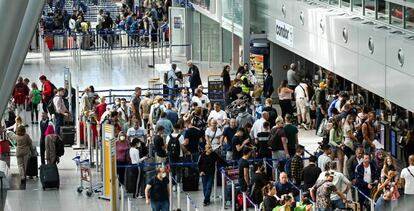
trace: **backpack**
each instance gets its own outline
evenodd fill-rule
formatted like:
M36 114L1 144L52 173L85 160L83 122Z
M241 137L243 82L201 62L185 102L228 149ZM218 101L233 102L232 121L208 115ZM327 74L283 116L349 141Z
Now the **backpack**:
M53 98L48 102L47 106L47 110L50 115L51 113L51 115L56 113L56 109L53 101L54 98Z
M362 131L362 126L367 123L365 121L367 120L363 120L361 125L357 131L356 129L356 136L358 143L362 143L364 139Z
M65 151L64 147L64 143L63 142L59 136L56 136L55 144L56 148L56 156L59 157L63 156Z
M177 158L180 156L180 149L181 151L179 139L181 135L182 134L178 134L178 136L174 138L172 135L169 135L170 140L169 141L167 147L168 153L170 157Z
M159 107L155 107L152 115L152 119L154 124L158 123L157 122L160 118L161 113L162 112L161 107L161 106L157 106Z
M268 146L273 150L271 151L276 151L278 147L279 143L281 140L279 135L279 131L282 129L278 128L274 130L272 130L270 137L268 141Z
M33 90L32 93L32 103L35 104L39 104L42 98L41 94L39 90Z

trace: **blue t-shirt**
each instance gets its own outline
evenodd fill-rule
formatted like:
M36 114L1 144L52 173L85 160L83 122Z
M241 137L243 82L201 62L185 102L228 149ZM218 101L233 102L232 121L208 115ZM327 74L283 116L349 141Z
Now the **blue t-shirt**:
M261 119L263 111L264 106L261 104L260 104L256 106L255 112L255 116L256 120Z
M280 197L285 194L287 194L292 193L292 185L290 183L282 184L280 182L276 182L275 185L277 192L277 196Z

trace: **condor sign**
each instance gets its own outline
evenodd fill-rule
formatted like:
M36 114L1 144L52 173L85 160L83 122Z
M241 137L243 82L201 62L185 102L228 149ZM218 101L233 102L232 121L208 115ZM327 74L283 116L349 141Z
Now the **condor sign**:
M290 25L278 20L276 20L276 40L282 43L291 47L293 47L293 27Z

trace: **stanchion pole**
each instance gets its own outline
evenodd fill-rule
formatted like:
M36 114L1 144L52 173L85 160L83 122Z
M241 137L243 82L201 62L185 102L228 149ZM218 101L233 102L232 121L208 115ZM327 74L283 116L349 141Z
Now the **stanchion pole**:
M243 211L247 211L246 195L246 193L244 192L242 193L243 199Z
M173 209L173 190L172 192L173 187L172 183L173 183L172 175L170 172L169 177L169 187L170 191L169 200L170 201L169 210L172 211Z
M233 181L231 183L232 198L231 201L232 199L231 203L232 207L231 210L234 211L235 211L235 185Z
M373 200L372 199L368 199L370 200L370 210L372 210L370 211L375 210L375 205Z
M222 178L221 176L222 184L222 211L224 211L225 207L225 202L226 204L225 197L225 186L226 188L225 179L225 173L223 172L221 172Z
M180 208L181 206L181 195L180 191L181 193L181 188L178 182L177 181L176 187L177 185L177 208Z
M127 203L127 209L128 211L132 211L132 206L130 198L128 198Z
M213 200L215 201L217 197L217 166L215 165L214 177L213 186Z
M120 211L124 211L125 204L124 189L122 185L121 184L120 190L121 196Z
M191 209L191 204L190 199L187 193L186 197L187 209L187 211L190 211Z
M266 161L267 163L266 158L263 158L263 162L265 169L264 169L266 176L267 174L267 168Z

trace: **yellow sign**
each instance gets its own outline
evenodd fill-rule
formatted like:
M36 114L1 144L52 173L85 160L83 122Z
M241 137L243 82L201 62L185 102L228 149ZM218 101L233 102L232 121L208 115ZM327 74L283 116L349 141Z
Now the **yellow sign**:
M111 147L109 140L104 140L103 151L104 149L104 177L103 175L104 181L104 196L108 198L110 197L110 187L111 177L110 179L111 168L110 163L111 165L110 154L110 145Z
M102 151L103 155L103 194L101 198L107 199L111 201L111 206L113 211L117 211L117 191L116 158L116 149L114 135L114 127L106 123L103 128L104 133L103 136L104 138L103 143L103 147Z

